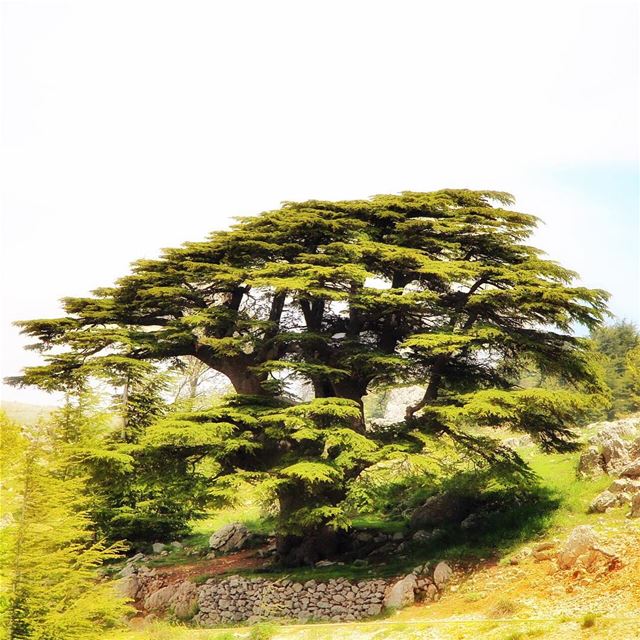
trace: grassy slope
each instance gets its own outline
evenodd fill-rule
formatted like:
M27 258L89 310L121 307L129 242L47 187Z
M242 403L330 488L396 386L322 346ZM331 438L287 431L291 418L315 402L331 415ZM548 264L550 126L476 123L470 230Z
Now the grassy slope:
M425 640L463 640L475 638L490 640L520 640L537 637L550 640L580 638L627 640L640 639L640 544L639 523L625 519L626 508L615 509L606 514L587 514L586 509L593 497L611 482L610 477L588 481L575 479L576 454L541 455L532 448L521 452L541 478L542 483L557 500L556 509L535 514L519 528L507 527L473 543L459 543L447 549L432 547L405 560L395 560L379 568L330 567L324 570L313 569L298 571L293 577L331 577L340 573L354 578L369 574L392 575L425 559L449 558L454 560L497 553L501 561L489 563L459 584L439 603L407 609L383 620L362 623L277 626L262 629L265 638L270 637L294 640L328 640L335 638L358 640L421 638ZM564 576L550 575L547 563L528 563L512 567L507 561L515 552L542 539L564 538L575 525L590 523L607 540L619 545L618 551L631 557L622 570L594 585L576 585ZM196 630L159 622L142 630L116 633L108 640L230 640L234 638L259 639L259 629ZM224 512L200 523L192 542L204 541L208 533L224 523L241 520L254 530L263 530L257 505L250 503L235 510Z

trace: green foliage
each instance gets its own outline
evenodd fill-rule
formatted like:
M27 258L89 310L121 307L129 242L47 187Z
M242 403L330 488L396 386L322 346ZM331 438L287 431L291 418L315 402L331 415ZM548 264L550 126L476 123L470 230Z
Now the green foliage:
M253 626L252 626L247 637L250 640L270 640L276 636L278 629L276 625L268 623L259 623Z
M205 492L212 501L231 498L232 476L254 475L279 503L281 532L296 533L325 526L344 527L350 522L345 503L356 479L371 466L400 454L421 454L427 437L439 437L467 450L473 459L527 479L524 461L490 437L472 432L471 425L506 426L529 433L548 451L571 448L574 425L605 393L587 342L571 334L576 323L595 331L606 315L606 292L573 285L576 274L547 259L526 243L537 222L536 217L511 210L513 197L503 192L447 189L434 192L375 196L367 200L286 202L281 208L239 221L231 230L212 234L207 240L165 250L159 259L138 261L129 275L85 298L66 298L64 318L19 323L45 357L45 365L29 368L13 382L76 392L97 377L121 389L122 442L140 448L122 452L146 461L141 469L160 463L167 476L171 501L190 483L196 504ZM228 377L238 394L215 414L154 415L154 407L142 407L138 416L129 409L136 389L160 361L168 368L187 356ZM398 384L422 384L425 396L406 410L406 421L377 430L365 428L362 399L369 389ZM516 382L525 365L558 379L559 389L522 390ZM298 377L314 389L314 401L290 406L290 379ZM144 505L148 482L136 481L135 505ZM160 497L151 490L149 500L157 504ZM137 403L159 391L151 389Z
M63 455L53 452L41 436L33 434L28 438L4 416L0 416L3 445L10 445L10 450L3 446L2 461L2 502L4 526L0 536L0 550L2 555L0 621L6 637L62 640L100 638L106 629L118 626L129 609L115 594L111 584L97 581L97 570L105 561L115 558L121 549L118 545L106 546L102 541L96 541L93 527L86 510L85 485L81 478L70 478L65 475L66 461Z
M608 414L610 418L640 409L640 402L638 398L638 387L637 364L634 366L633 362L638 360L637 350L640 346L640 333L635 325L626 321L620 321L612 325L600 327L594 330L591 335L596 351L599 355L604 371L604 378L612 394L612 404Z
M625 376L628 382L629 394L629 400L631 407L635 410L640 409L640 343L627 353L625 361Z
M68 476L85 478L90 499L87 507L101 535L111 540L127 540L135 544L142 544L151 539L174 537L188 533L190 520L199 515L207 499L205 478L193 477L182 454L172 455L147 444L152 423L168 410L161 396L164 388L163 378L146 372L135 380L129 378L126 401L117 395L113 404L115 415L108 415L97 405L97 399L87 392L81 392L74 396L68 395L63 407L51 415L48 428L57 448L65 453L65 472Z

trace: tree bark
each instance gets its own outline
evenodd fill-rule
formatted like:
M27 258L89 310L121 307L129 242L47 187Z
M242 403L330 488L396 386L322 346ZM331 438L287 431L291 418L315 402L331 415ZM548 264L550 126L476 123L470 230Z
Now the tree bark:
M308 565L312 566L320 560L336 557L348 549L348 535L342 531L338 531L325 523L309 529L300 535L281 533L276 536L276 550L279 563L287 567L292 567ZM278 493L280 512L280 520L284 522L299 509L305 506L309 506L309 498L300 486L293 484L280 489ZM346 497L343 487L332 487L327 490L326 502L330 504L336 504Z

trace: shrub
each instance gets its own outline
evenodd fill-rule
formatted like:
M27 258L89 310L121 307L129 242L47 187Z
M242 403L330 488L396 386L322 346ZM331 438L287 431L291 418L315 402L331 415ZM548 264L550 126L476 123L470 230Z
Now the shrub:
M269 623L259 623L252 627L248 636L248 640L270 640L275 637L278 628L274 625Z

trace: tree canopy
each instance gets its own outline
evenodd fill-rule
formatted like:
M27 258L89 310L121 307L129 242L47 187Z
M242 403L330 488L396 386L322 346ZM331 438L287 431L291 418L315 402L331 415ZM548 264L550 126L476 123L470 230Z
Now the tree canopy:
M503 192L446 189L434 192L375 196L367 200L286 202L282 208L239 220L231 230L212 233L205 241L165 250L159 259L136 261L130 274L85 298L64 298L65 317L20 322L23 332L37 340L32 347L44 353L45 365L29 368L13 383L68 390L80 388L91 377L102 377L123 388L148 366L169 365L188 355L228 377L238 395L210 412L168 416L148 429L142 439L147 446L171 449L194 461L212 460L215 466L212 483L242 472L265 474L280 500L282 529L291 533L325 524L344 527L347 519L339 507L351 480L382 458L421 448L423 437L446 437L482 460L523 468L518 456L473 433L474 426L508 426L531 434L547 451L570 448L574 421L603 389L586 342L571 332L576 323L595 330L606 315L606 292L574 285L577 274L544 257L541 251L527 244L538 218L512 210L513 197ZM407 408L404 422L381 429L364 423L361 401L368 391L388 384L420 384L425 389L421 401ZM517 370L526 364L558 377L567 385L559 390L518 388ZM316 399L303 403L290 396L292 377L310 384Z
M634 382L634 375L633 362L635 357L637 363L637 353L640 346L640 332L635 325L627 321L622 320L610 325L596 328L591 335L595 349L599 356L603 369L605 382L611 390L612 402L608 412L609 418L636 410L640 407L638 400L637 377Z

